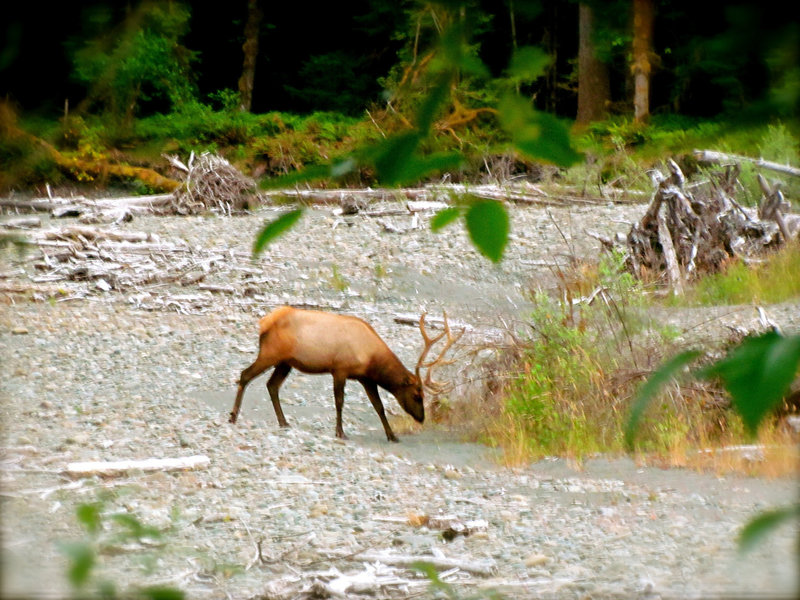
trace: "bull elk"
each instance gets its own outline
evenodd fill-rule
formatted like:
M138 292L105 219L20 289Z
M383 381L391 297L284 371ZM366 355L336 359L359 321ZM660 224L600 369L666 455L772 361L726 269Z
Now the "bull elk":
M305 373L315 374L328 373L332 374L336 412L336 437L346 439L342 426L342 413L345 383L349 379L360 381L379 417L390 442L398 441L387 420L378 389L382 388L393 394L402 408L418 422L424 422L423 386L437 393L447 388L431 379L431 371L435 366L446 363L443 359L446 352L463 335L453 336L444 314L444 332L432 338L425 332L425 313L421 316L419 324L424 346L413 374L408 370L369 324L359 318L317 311L302 310L284 306L261 318L259 322L259 353L255 361L241 373L237 393L229 422L236 423L244 391L249 382L269 368L275 367L267 383L267 389L280 427L289 427L282 410L278 394L281 385L293 368ZM432 346L446 335L448 340L436 359L426 363L425 359ZM428 369L424 380L420 373L422 368Z

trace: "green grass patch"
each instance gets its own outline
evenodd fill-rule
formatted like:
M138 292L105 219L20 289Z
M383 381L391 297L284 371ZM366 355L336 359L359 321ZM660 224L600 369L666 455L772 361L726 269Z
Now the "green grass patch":
M675 302L698 305L743 304L748 303L765 304L781 302L800 297L800 246L792 244L769 256L762 262L749 265L740 260L729 265L723 272L703 277L688 290L684 298Z

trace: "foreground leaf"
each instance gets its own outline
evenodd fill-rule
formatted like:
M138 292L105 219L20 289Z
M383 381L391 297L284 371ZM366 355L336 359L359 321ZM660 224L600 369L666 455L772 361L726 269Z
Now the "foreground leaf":
M753 548L766 535L779 526L788 521L794 519L800 519L800 504L796 504L778 509L762 512L748 523L741 532L738 539L738 543L740 551L745 552Z
M88 581L92 570L96 561L96 557L94 549L91 545L83 542L74 542L72 543L58 543L58 548L69 560L69 565L67 573L68 578L73 587L79 588L85 585Z
M411 173L417 169L412 168L413 156L421 140L420 134L416 131L411 131L392 136L372 148L368 152L376 169L378 177L382 183L389 185L402 183L413 177Z
M510 136L516 148L533 159L542 159L563 167L568 167L580 161L582 156L572 148L568 128L554 116L543 112L535 111L528 100L516 94L508 94L499 103L499 118L502 127Z
M449 207L437 212L431 220L431 230L436 233L457 219L461 214L461 209L457 207Z
M253 255L256 256L270 243L289 229L299 220L303 213L303 208L298 208L285 213L266 225L257 236L253 248Z
M531 82L544 75L547 68L553 61L552 57L539 47L533 46L523 46L514 51L508 69L508 73L515 81L524 82Z
M702 370L699 375L706 377L719 377L731 395L734 407L742 418L749 435L755 435L763 419L773 411L782 401L795 377L800 363L800 336L784 337L772 331L758 337L748 338L730 352L725 358Z
M99 531L101 523L101 517L102 505L99 503L85 503L79 505L76 509L76 516L78 520L86 529L90 534L94 534Z
M181 590L175 588L163 586L151 586L142 589L139 591L139 595L149 600L183 600L187 595Z
M431 590L444 593L447 597L453 600L457 600L458 597L453 587L446 582L442 581L434 565L425 561L417 561L412 564L411 568L420 572L429 580Z
M156 528L143 524L136 516L126 513L120 513L111 515L111 519L127 530L121 535L122 539L129 537L139 540L143 538L148 538L157 539L161 537L161 532Z
M630 452L633 448L634 437L640 421L647 407L656 396L662 387L671 380L686 366L702 354L698 351L686 351L672 358L657 369L647 379L638 391L632 405L628 421L625 430L625 445Z
M468 209L465 216L467 229L473 243L482 254L494 262L500 261L508 240L510 226L508 215L501 203L493 200L480 200L473 203Z

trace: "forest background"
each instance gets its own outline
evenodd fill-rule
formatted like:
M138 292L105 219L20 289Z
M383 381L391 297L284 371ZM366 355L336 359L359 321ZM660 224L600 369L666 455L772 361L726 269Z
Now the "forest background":
M223 154L248 174L276 176L352 155L355 150L419 125L420 111L441 86L444 99L433 104L432 132L418 147L423 155L457 151L427 165L418 178L447 170L454 179L538 173L538 163L595 165L592 176L604 182L622 178L632 156L646 166L668 155L683 155L706 142L744 152L790 163L797 155L800 34L797 21L753 2L707 2L624 0L605 2L406 2L357 1L308 7L301 3L241 2L216 4L167 2L108 2L54 3L44 15L36 3L13 3L6 6L0 55L0 93L5 105L0 159L4 164L0 186L6 190L75 181L132 186L143 193L159 188L159 183L104 176L64 163L17 133L16 125L71 156L94 161L150 166L164 173L168 166L161 154L209 150ZM375 183L375 160L346 171L342 183L359 185ZM545 132L544 147L517 139L521 122L529 121ZM780 140L765 143L767 127L778 127ZM436 75L447 71L446 86Z

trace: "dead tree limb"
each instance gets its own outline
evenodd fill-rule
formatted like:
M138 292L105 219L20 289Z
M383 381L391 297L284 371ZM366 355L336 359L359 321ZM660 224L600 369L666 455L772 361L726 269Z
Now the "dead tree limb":
M800 177L800 168L764 160L760 158L754 158L708 150L695 150L694 155L697 160L701 162L723 163L724 162L749 162L761 167L792 176Z
M776 222L783 237L784 241L788 243L792 239L783 216L783 212L788 212L790 205L785 200L778 183L771 187L763 176L759 173L757 176L764 197L759 207L759 217L763 219L771 220Z

